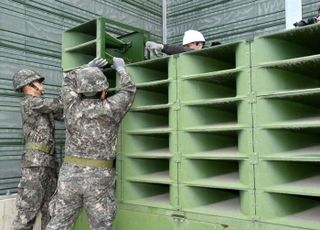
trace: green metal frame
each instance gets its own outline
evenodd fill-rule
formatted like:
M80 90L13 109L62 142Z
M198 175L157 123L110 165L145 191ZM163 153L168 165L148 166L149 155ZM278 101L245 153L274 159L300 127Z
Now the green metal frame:
M98 18L65 31L63 34L62 43L62 66L64 73L87 63L96 57L106 58L112 64L112 57L115 56L124 58L127 63L130 63L144 60L144 49L143 49L145 41L149 39L150 33L144 30L124 24L103 18ZM128 33L117 38L111 35L108 29L111 26L116 26L129 31Z
M255 38L252 44L252 55L253 65L252 69L253 89L256 95L256 102L254 106L254 142L255 150L258 154L258 162L256 166L256 178L257 216L262 222L297 227L304 229L320 229L320 222L318 216L320 212L320 146L319 142L320 126L319 116L320 112L320 81L318 72L320 65L320 46L312 41L320 36L320 25L312 25L300 29L296 29L270 35Z

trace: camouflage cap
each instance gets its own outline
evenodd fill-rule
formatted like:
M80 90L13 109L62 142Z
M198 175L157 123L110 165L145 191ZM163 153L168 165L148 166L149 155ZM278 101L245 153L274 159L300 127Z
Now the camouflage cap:
M96 67L86 67L88 68L81 69L78 73L78 87L77 92L80 93L91 93L103 91L108 89L109 85L106 77L100 69Z
M26 69L21 69L14 74L13 79L13 86L16 91L21 92L22 88L27 85L36 80L41 81L45 80L43 79L45 78L41 76L36 72L32 70Z

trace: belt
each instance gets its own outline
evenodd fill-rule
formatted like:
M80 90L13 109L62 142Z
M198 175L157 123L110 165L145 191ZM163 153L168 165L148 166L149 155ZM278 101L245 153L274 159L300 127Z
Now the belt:
M47 154L50 154L50 149L51 149L49 145L37 143L35 142L27 142L25 145L25 150L37 150L43 152Z
M113 167L113 160L109 160L97 159L84 158L76 157L68 155L65 155L64 160L65 163L69 163L74 164L80 166L88 166L102 168L109 168L109 169Z

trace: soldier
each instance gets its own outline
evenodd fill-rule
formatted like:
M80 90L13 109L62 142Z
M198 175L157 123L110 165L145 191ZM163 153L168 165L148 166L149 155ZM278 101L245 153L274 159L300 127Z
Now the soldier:
M108 82L102 71L98 68L92 67L79 69L69 72L66 76L62 88L62 98L64 106L66 131L66 141L64 162L60 170L57 192L51 200L49 209L52 217L47 227L47 230L55 229L60 230L71 229L81 207L85 208L87 212L91 229L98 230L111 230L116 209L115 198L115 171L112 164L116 156L116 148L118 127L120 122L130 107L133 101L136 88L130 76L126 71L123 59L119 58L113 58L113 67L120 75L120 89L116 94L110 97L106 98L108 87Z
M13 229L32 229L38 212L41 211L42 215L41 225L43 230L49 220L48 203L56 188L57 176L57 164L54 158L54 118L62 119L62 114L63 108L61 100L57 98L46 98L42 97L44 90L43 82L44 78L34 71L26 69L22 69L15 73L13 77L13 85L15 90L19 92L23 92L23 98L21 104L22 123L25 145L25 150L22 157L21 164L21 172L22 176L18 188L16 201L17 215L13 223Z

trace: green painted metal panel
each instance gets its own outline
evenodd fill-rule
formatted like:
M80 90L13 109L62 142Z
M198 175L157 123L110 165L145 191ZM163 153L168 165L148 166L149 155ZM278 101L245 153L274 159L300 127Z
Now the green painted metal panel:
M146 41L150 39L150 34L145 31L141 31L143 32L134 32L117 37L120 39L130 45L129 46L129 47L123 51L120 52L120 54L119 54L119 50L110 50L110 52L114 51L114 53L110 53L114 56L123 56L129 64L139 60L144 60L144 45Z
M130 229L131 230L151 229L156 230L163 230L161 229L171 230L175 229L174 226L174 222L171 216L165 215L151 214L153 213L147 212L137 212L133 210L129 210L121 209L117 212L117 216L113 229L122 230Z
M104 18L98 18L75 27L68 30L63 33L62 46L62 63L63 71L66 72L85 64L96 57L100 57L105 59L110 63L112 63L112 57L115 56L124 58L127 63L130 62L140 61L144 59L144 51L143 47L146 40L148 40L150 36L149 32L116 22L108 20ZM124 35L118 38L114 37L108 32L110 26L115 25L133 31L129 34Z
M216 224L203 222L197 221L186 221L184 230L195 230L193 229L202 230L210 230L214 229L219 230L232 229L237 230L246 229L239 226L232 226L234 227L227 225L229 224Z
M121 178L123 183L122 202L130 204L134 204L159 208L172 209L177 207L177 163L175 158L177 150L177 113L175 105L176 99L176 92L175 59L169 58L162 58L128 65L127 70L133 77L137 85L137 93L132 108L122 122L122 147L121 152L123 163L123 169Z
M286 65L286 60L296 58L306 59L310 58L312 59L311 55L318 55L320 50L319 46L313 42L307 42L312 41L317 38L319 34L320 28L317 24L297 29L294 29L265 36L257 37L253 43L253 58L252 58L254 66L263 64L271 67L275 64L275 67L279 65ZM291 60L298 62L301 60Z
M177 68L179 91L179 97L181 101L181 108L178 121L179 151L182 157L179 175L181 208L187 212L202 214L210 214L214 216L226 216L241 219L249 219L255 214L253 191L254 187L253 168L250 161L253 150L251 143L252 133L251 104L247 95L251 91L250 78L250 71L249 67L250 61L249 44L244 42L230 44L203 50L181 54L177 60Z
M320 35L320 25L312 25L306 27L255 38L252 48L253 72L252 70L253 88L257 97L254 107L254 143L255 149L258 154L258 163L256 167L256 197L257 215L261 222L285 225L305 229L319 229L320 223L318 218L320 207L319 199L320 195L319 188L320 177L319 164L320 160L319 153L319 80L318 72L319 66L319 46L311 41Z
M286 194L276 192L274 193L261 191L257 193L257 204L260 204L257 208L259 215L263 216L263 221L295 227L299 227L302 229L319 229L319 221L318 217L319 211L319 199L318 197L298 195ZM269 212L262 206L271 208L273 212Z
M126 229L134 230L149 229L156 230L160 230L164 229L169 230L174 229L174 221L171 216L165 215L154 214L150 212L137 212L136 210L118 209L115 220L114 219L112 230L128 230ZM87 216L84 210L82 210L79 215L79 217L73 227L73 229L86 230L90 230L89 224L87 220Z
M148 209L141 210L136 206L131 207L125 205L121 205L117 212L117 215L113 225L113 230L125 230L148 229L165 229L190 230L197 229L202 230L217 229L246 230L250 229L263 230L279 229L286 230L300 230L303 228L290 227L283 225L268 223L262 223L257 221L239 220L226 217L209 216L189 213L183 218L179 212L171 212L153 213L154 210ZM89 230L89 226L85 218L80 218L76 224L74 229ZM80 215L85 215L85 213L81 213Z
M222 229L227 227L233 229L319 229L319 131L319 79L316 73L319 66L318 46L304 41L319 36L319 24L309 27L258 37L251 42L234 43L199 51L190 52L170 57L174 65L168 67L172 75L176 77L175 99L166 94L175 91L169 88L163 97L138 96L137 109L133 108L123 126L124 133L122 154L128 156L123 158L123 182L124 198L121 204L132 204L134 209L139 212L140 207L151 207L152 211L162 215L165 210L180 211L174 217L174 229ZM159 69L167 70L167 59L156 59L129 66L130 71L141 85L150 74L150 81L159 81ZM157 103L161 105L168 103L174 104L175 113L163 111L156 114L130 115L148 108L155 108ZM172 127L177 127L176 131L165 137L147 132L150 127ZM137 138L129 135L134 131L145 133ZM171 184L172 177L171 170L176 171L176 183ZM177 186L177 194L171 194L172 185ZM176 145L172 153L167 143ZM143 70L142 66L148 66L152 71ZM172 157L176 163L170 162Z

